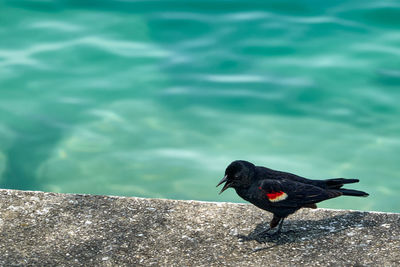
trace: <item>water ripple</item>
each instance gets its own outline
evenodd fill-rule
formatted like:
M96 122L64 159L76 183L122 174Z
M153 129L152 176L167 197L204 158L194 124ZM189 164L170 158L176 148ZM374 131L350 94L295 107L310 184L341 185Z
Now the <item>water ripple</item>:
M82 25L78 25L66 22L54 21L39 21L27 26L33 29L40 29L51 30L69 32L79 32L86 28L82 27Z
M143 58L163 58L167 57L171 54L163 49L159 48L152 44L148 43L109 39L94 36L90 37L86 37L68 41L61 42L57 42L33 44L30 46L19 50L5 49L0 49L0 58L4 59L0 62L0 66L7 67L5 66L20 65L33 66L41 68L46 68L45 62L35 58L38 54L62 51L72 47L87 46L100 49L115 55L124 57Z
M178 95L203 96L211 98L217 96L225 98L238 98L242 99L246 98L263 99L272 100L283 99L284 97L283 92L256 92L244 89L240 89L228 90L230 89L219 90L204 88L189 88L175 87L173 88L168 88L164 90L163 94Z
M239 75L241 74L235 75L224 75L206 74L204 75L200 75L196 77L197 79L204 80L217 83L233 83L237 84L244 83L267 83L280 85L295 86L309 86L313 84L309 79L305 78L294 78L270 77L263 75Z

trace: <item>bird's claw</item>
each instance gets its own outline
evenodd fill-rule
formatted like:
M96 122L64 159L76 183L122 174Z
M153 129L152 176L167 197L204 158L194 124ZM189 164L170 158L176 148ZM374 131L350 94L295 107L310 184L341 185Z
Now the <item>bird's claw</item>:
M277 232L270 233L266 233L264 237L266 237L271 238L269 239L275 238L279 236L281 232L275 231Z
M270 231L266 231L260 232L260 233L256 235L256 239L264 239L266 238L271 239L275 239L281 235L283 234L284 235L296 232L293 230L288 230L286 231L276 231L272 233L268 232Z

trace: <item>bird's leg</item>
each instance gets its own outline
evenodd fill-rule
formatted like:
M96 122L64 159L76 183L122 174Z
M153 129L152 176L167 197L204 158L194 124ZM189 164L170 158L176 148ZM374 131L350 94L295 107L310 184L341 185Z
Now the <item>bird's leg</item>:
M282 227L284 219L285 218L279 218L279 219L276 223L278 224L279 222L278 229L278 230L274 232L269 234L270 233L266 233L266 235L269 237L274 237L278 236L281 232ZM271 229L273 228L269 228L269 230Z
M264 235L268 236L275 235L275 233L271 234L267 233L269 232L278 225L281 220L283 221L283 219L275 215L274 215L270 223L270 227L266 229L262 230L255 234L257 236L264 236Z
M278 229L274 234L274 235L277 234L284 233L282 234L294 232L293 230L289 230L284 232L281 231L283 224L284 218L282 218L279 224Z
M277 223L274 225L278 225L278 227L277 231L273 232L274 233L270 233L268 232L274 228L272 228L270 227L264 230L257 233L257 236L263 237L261 236L266 236L270 238L274 238L278 236L282 233L285 234L285 233L294 232L293 230L289 230L285 232L282 232L282 228L284 220L284 218L279 218L279 220L274 222Z
M278 230L274 233L277 234L281 233L282 225L283 227L284 218L282 218L279 223Z
M283 224L285 218L277 217L279 216L274 215L274 216L270 223L270 227L269 227L266 229L260 231L253 235L255 236L262 237L266 236L270 238L273 237L275 237L282 233L285 233L294 232L291 230L284 232L282 232L282 228ZM270 233L270 231L276 227L277 225L278 227L277 231Z

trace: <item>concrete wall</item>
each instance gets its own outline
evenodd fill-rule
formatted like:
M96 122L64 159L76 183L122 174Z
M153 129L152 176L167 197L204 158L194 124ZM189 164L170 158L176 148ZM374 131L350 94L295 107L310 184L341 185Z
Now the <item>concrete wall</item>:
M270 214L250 205L243 204L202 202L87 195L62 194L8 190L0 190L0 266L7 266L148 266L152 265L159 266L285 266L289 265L336 266L350 265L365 266L400 266L400 214L319 209L315 210L305 209L288 218L284 225L284 231L290 229L294 231L273 239L255 240L254 232L266 226L271 218Z

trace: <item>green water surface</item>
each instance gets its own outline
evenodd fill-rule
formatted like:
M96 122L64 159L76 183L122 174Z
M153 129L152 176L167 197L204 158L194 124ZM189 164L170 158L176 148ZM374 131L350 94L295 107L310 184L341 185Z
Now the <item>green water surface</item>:
M215 186L222 177L226 166L235 159L245 159L275 169L288 171L311 178L350 177L362 180L352 187L371 193L369 198L344 197L323 202L321 207L400 212L400 4L396 1L254 1L42 1L0 0L0 187L31 190L219 201L243 201L230 189L220 196Z

